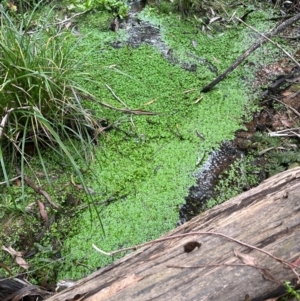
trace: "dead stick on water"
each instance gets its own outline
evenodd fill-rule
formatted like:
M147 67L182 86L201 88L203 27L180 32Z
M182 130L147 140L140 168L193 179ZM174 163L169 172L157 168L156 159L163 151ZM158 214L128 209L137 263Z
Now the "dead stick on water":
M300 12L293 17L282 23L277 27L271 31L271 32L264 35L264 37L260 37L257 41L240 56L237 59L231 66L214 80L209 84L202 89L201 92L208 92L216 85L221 81L231 72L237 67L254 51L267 41L266 37L267 38L269 38L277 34L300 19Z
M236 17L237 20L257 33L262 37L264 38L271 43L277 47L282 51L284 52L286 56L290 58L296 65L296 66L300 67L300 65L298 61L289 53L282 47L276 42L275 42L269 38L265 35L261 33L253 27L249 25L245 22L239 18Z

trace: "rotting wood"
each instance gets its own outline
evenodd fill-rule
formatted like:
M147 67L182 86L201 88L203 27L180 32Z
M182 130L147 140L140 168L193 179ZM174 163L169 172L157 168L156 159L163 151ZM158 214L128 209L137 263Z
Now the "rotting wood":
M279 26L274 29L269 33L265 34L264 37L262 37L258 38L256 42L251 45L245 52L236 59L236 61L214 80L203 88L202 88L201 92L208 92L221 81L231 72L235 69L254 51L267 41L266 37L267 38L270 38L274 36L282 31L287 27L291 25L297 21L300 20L300 12L293 17L280 24Z
M270 256L257 250L236 243L220 236L195 234L194 236L180 237L145 246L104 268L77 282L74 286L51 297L46 301L55 301L76 300L75 296L84 301L112 300L116 301L137 300L201 300L205 301L234 300L244 300L247 293L252 301L264 300L272 297L276 294L282 294L283 286L275 282L295 279L295 274L292 270ZM286 262L293 263L299 256L300 237L298 233L300 226L300 168L296 168L277 175L265 181L260 185L194 218L185 224L171 231L167 236L173 236L193 232L217 232L261 249ZM247 254L257 263L257 268L246 265L234 254ZM184 246L191 241L201 243L201 247L188 253L184 252ZM178 268L178 266L199 266L199 268ZM263 274L261 269L268 271Z

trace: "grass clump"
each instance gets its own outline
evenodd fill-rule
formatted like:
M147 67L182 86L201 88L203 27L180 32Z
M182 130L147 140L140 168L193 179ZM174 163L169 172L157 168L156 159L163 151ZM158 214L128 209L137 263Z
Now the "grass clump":
M66 167L74 173L83 184L84 190L88 193L82 174L78 166L78 160L89 163L93 158L93 132L99 126L95 117L82 106L81 102L86 96L91 97L82 87L77 84L76 78L87 76L82 73L78 74L78 65L82 63L73 59L73 52L76 47L76 42L70 31L62 29L54 24L49 24L52 10L44 17L38 17L37 11L39 4L31 12L20 15L6 10L1 6L0 59L0 75L1 79L0 92L0 162L5 185L10 188L10 178L18 168L24 192L24 173L25 167L31 168L30 162L31 158L28 152L28 147L32 148L39 159L42 170L47 175L47 169L42 149L50 148L67 163Z

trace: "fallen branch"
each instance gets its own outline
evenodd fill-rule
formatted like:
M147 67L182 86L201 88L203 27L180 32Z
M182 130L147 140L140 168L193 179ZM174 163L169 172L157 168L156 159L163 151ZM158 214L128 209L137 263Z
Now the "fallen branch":
M216 85L221 81L231 72L236 68L254 51L258 48L270 38L284 30L284 29L300 19L300 12L293 17L282 23L277 27L270 32L262 36L253 44L240 56L237 59L233 64L220 75L210 83L201 90L201 92L208 92Z
M261 33L253 27L249 25L245 22L239 18L236 17L237 20L245 25L251 29L265 39L270 42L277 47L286 54L286 56L290 58L299 68L300 66L300 65L296 59L288 52L276 42L275 42L269 38L265 35Z

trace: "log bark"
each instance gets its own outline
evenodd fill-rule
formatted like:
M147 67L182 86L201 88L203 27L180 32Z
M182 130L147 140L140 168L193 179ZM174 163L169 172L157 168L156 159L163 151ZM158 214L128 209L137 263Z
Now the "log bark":
M162 237L177 235L181 236L143 247L110 265L95 272L86 278L79 281L72 287L51 297L46 301L80 300L89 301L112 300L116 301L137 300L190 300L216 301L225 300L246 300L244 296L249 295L251 301L265 300L281 293L284 281L295 279L295 273L281 262L272 257L279 258L287 262L294 262L300 255L300 237L298 233L300 226L300 167L282 173L268 179L258 186L196 217ZM248 265L244 265L240 258L234 255L234 250L257 260L256 266L262 267L263 271ZM201 242L201 247L189 252L184 252L184 246L191 241ZM223 236L227 236L253 246L254 248L238 243ZM175 268L169 266L190 266L195 268ZM199 232L190 236L181 235L192 232ZM202 265L206 267L195 267ZM221 233L217 235L212 233Z

